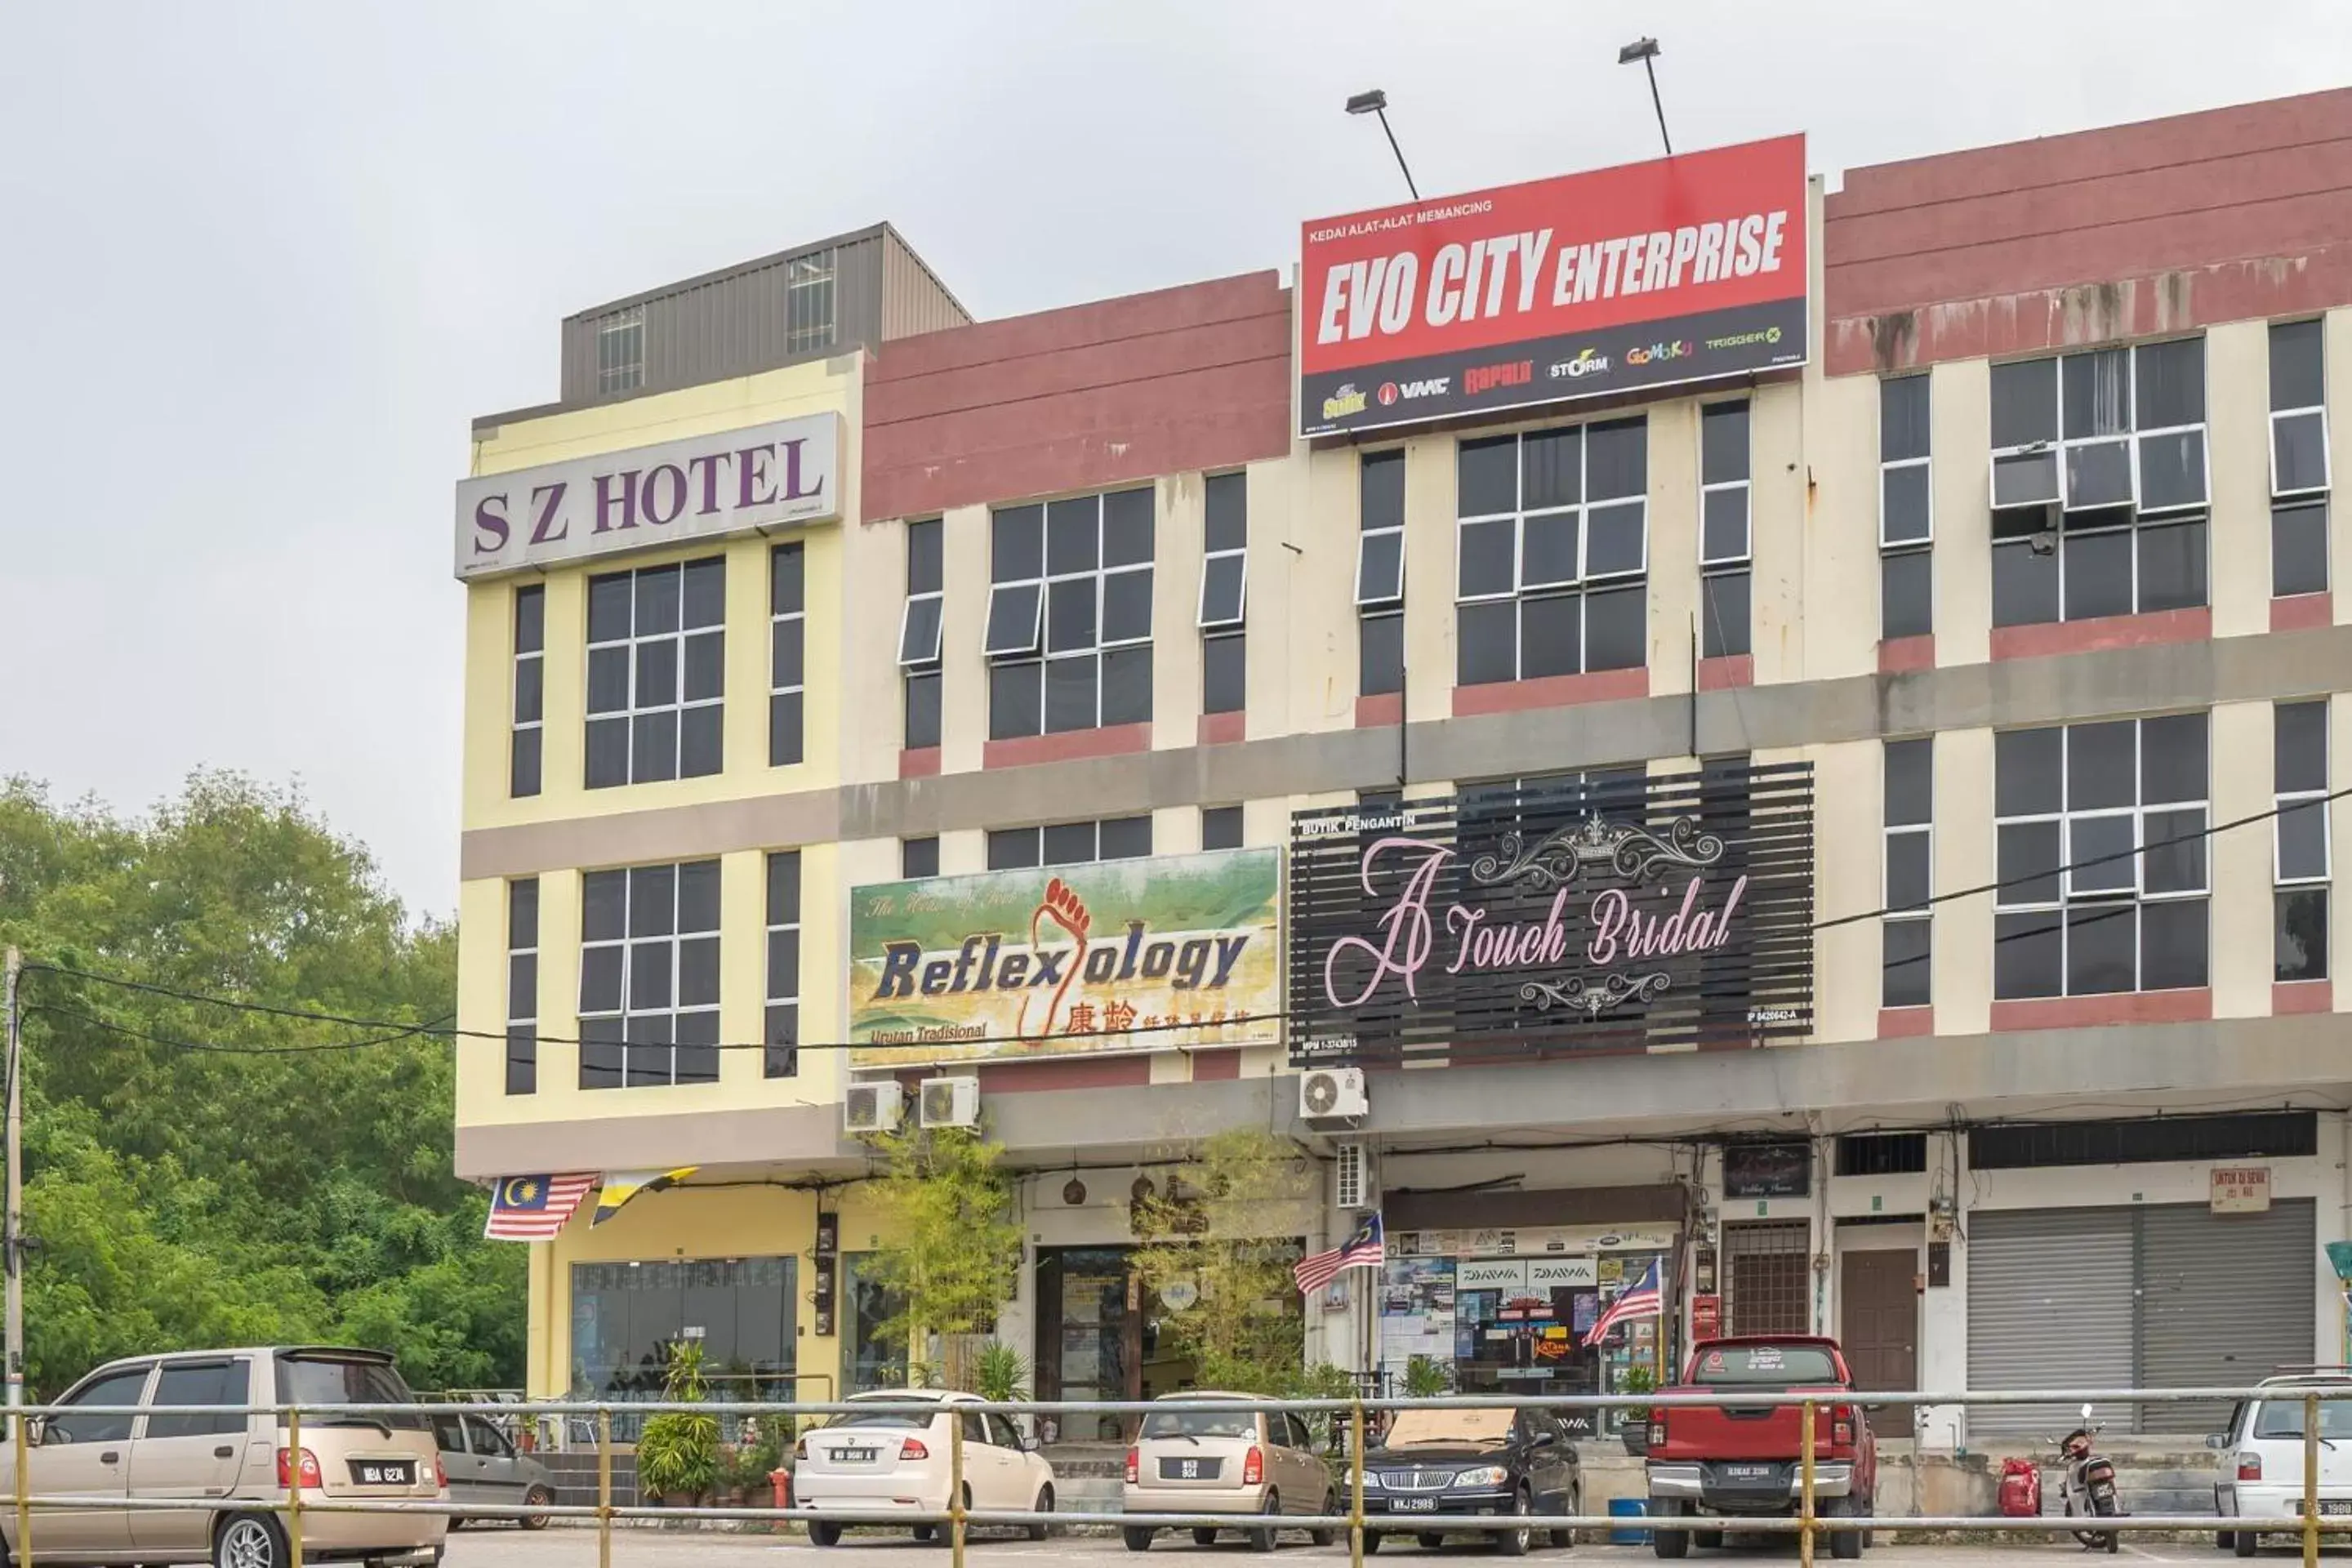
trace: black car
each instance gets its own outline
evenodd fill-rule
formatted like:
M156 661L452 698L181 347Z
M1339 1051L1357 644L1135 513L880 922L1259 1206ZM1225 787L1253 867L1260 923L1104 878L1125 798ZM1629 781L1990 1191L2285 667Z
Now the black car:
M1580 1512L1581 1488L1575 1449L1550 1415L1539 1409L1410 1409L1399 1412L1388 1432L1364 1459L1365 1552L1373 1552L1384 1534L1411 1533L1427 1549L1440 1545L1449 1520ZM1536 1532L1525 1528L1476 1531L1505 1555L1524 1555ZM1570 1545L1571 1531L1551 1531L1553 1545Z

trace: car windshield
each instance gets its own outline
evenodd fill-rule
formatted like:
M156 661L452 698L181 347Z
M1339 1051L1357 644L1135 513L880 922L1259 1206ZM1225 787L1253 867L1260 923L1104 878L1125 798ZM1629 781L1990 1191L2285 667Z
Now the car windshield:
M1436 1446L1498 1446L1507 1441L1515 1414L1509 1409L1470 1409L1452 1410L1408 1409L1398 1413L1382 1444L1389 1448Z
M2258 1438L2302 1438L2305 1435L2305 1412L2300 1401L2265 1400L2258 1406L2251 1435ZM2319 1435L2326 1439L2352 1437L2352 1400L2339 1398L2321 1400Z
M1835 1362L1825 1348L1811 1345L1745 1344L1715 1346L1701 1352L1692 1382L1698 1385L1746 1385L1783 1386L1814 1384L1833 1384L1839 1381Z
M1251 1438L1256 1437L1256 1416L1251 1412L1156 1411L1147 1415L1140 1433L1144 1438L1219 1437Z
M851 1427L919 1430L929 1427L938 1412L937 1402L900 1401L876 1401L852 1413L835 1418L831 1425L838 1429Z
M415 1396L395 1368L382 1362L316 1352L293 1352L279 1356L278 1402L302 1407L303 1426L359 1426L390 1429L427 1430L431 1423L422 1411L357 1415L311 1415L311 1407L341 1405L414 1405Z

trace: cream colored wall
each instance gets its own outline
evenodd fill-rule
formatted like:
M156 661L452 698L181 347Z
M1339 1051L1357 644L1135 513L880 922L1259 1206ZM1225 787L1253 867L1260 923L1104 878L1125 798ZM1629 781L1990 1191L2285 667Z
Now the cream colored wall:
M1809 401L1795 413L1801 442L1790 445L1787 458L1800 463L1805 483L1794 536L1775 538L1774 550L1793 554L1802 564L1797 584L1802 596L1781 606L1801 637L1801 663L1768 669L1759 644L1758 679L1832 679L1869 673L1876 668L1881 585L1877 548L1878 383L1870 377L1814 378L1809 372L1804 392ZM1842 606L1840 613L1806 614L1807 606Z
M1987 885L1996 879L1996 837L1993 824L1994 736L1989 728L1938 732L1934 742L1934 789L1933 889L1938 894ZM1931 994L1938 1033L1974 1034L1989 1030L1993 989L1994 905L1990 898L1955 899L1934 909L1931 961Z
M1990 658L1991 625L1990 574L1991 515L1990 494L1990 363L1982 359L1942 363L1933 369L1930 394L1931 482L1934 533L1934 619L1937 662L1943 667L1985 663Z
M2210 590L2213 635L2218 637L2256 635L2268 632L2272 587L2268 462L2268 326L2264 321L2244 321L2215 326L2206 332L2207 408L2211 519L2209 533Z
M1648 525L1647 634L1649 647L1649 690L1653 696L1692 691L1694 686L1693 639L1701 601L1698 590L1698 413L1695 401L1682 400L1648 408Z
M2209 884L2211 889L2210 975L2216 1017L2270 1016L2274 969L2272 830L2265 825L2216 835L2208 843ZM2273 808L2273 706L2266 701L2216 704L2210 716L2210 822L2222 823L2258 816ZM2264 626L2267 622L2267 558L2255 562L2263 575ZM2215 552L2216 573L2228 552Z

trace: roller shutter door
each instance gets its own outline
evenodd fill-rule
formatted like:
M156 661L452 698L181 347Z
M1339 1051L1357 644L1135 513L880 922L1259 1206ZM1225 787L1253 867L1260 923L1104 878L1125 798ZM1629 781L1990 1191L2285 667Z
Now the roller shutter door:
M1979 1211L1968 1216L1969 1385L1971 1392L2128 1386L2133 1367L2134 1210L2125 1208ZM1990 1437L2046 1435L2070 1412L2066 1405L1969 1405L1965 1428L1971 1444Z
M2294 1363L2309 1363L2315 1342L2315 1207L2313 1199L2280 1200L2263 1213L2218 1215L2194 1205L2141 1210L2141 1373L2138 1387L2244 1387ZM2144 1406L2138 1426L2143 1432L2199 1433L2217 1430L2229 1415L2229 1404L2173 1404Z

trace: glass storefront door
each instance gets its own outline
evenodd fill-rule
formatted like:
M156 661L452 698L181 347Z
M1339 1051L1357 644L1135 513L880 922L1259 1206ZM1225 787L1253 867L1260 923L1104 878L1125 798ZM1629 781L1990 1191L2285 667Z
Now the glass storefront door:
M1037 1269L1039 1308L1035 1360L1039 1396L1046 1399L1113 1400L1140 1398L1141 1339L1139 1312L1129 1310L1134 1283L1125 1247L1040 1248ZM1124 1422L1120 1416L1069 1415L1045 1423L1055 1428L1048 1440L1118 1442L1123 1438Z
M885 1326L904 1310L904 1299L886 1289L871 1268L873 1253L848 1254L844 1258L845 1292L848 1305L845 1395L907 1387L908 1361L903 1335L895 1337L885 1334Z

